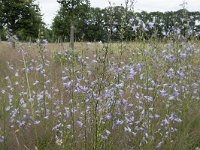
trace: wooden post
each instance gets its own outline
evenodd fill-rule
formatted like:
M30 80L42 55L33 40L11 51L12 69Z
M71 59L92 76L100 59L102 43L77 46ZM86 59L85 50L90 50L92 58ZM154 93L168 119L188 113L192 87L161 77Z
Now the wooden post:
M69 47L73 50L74 50L74 31L75 29L73 21L71 22L70 33L70 43Z

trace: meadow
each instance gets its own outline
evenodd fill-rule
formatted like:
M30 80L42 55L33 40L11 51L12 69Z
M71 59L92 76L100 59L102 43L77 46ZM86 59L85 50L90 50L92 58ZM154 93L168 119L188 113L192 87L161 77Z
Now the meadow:
M15 50L8 42L0 42L0 149L5 150L51 150L69 149L78 150L98 150L103 149L107 150L111 149L115 150L152 150L156 149L167 150L195 150L200 149L200 56L200 42L195 40L188 41L180 38L175 41L169 40L162 42L155 40L150 41L105 43L100 42L92 43L75 43L75 49L71 51L68 47L68 43L60 44L50 43L45 46L43 42L29 44L17 42Z

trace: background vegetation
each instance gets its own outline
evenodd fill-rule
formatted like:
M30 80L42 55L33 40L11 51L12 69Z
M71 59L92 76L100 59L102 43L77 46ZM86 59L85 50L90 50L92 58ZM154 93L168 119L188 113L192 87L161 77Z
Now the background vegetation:
M61 5L60 10L55 18L51 29L47 29L42 21L39 9L31 0L11 1L0 1L1 33L4 39L5 34L8 42L1 41L0 46L0 149L7 150L28 150L32 149L39 150L56 150L77 149L92 150L123 149L128 150L132 149L151 150L158 149L175 150L180 149L184 150L193 149L198 150L200 146L200 77L200 58L199 29L199 12L188 12L185 8L176 12L133 13L131 5L126 1L125 7L118 6L102 9L89 7L89 1L81 0L58 0ZM59 42L49 44L46 39ZM70 46L66 45L65 41L70 41ZM78 42L74 45L73 40L82 42ZM36 42L30 42L36 38ZM84 42L86 41L97 41L95 42Z
M75 0L72 8L72 3L63 3L66 1L59 1L61 7L54 19L50 29L46 27L44 22L42 22L40 10L37 4L35 4L33 0L29 1L25 1L15 2L15 0L9 0L5 1L0 1L1 5L0 18L0 34L2 39L4 40L9 31L12 35L16 35L20 40L25 41L34 40L42 35L46 39L51 42L66 42L70 41L70 30L71 22L73 22L74 30L74 35L75 41L101 41L105 42L109 40L116 41L124 40L129 41L136 40L146 39L164 39L174 32L181 32L181 35L187 36L188 38L195 37L199 39L200 33L200 12L189 12L184 8L174 12L152 12L148 13L144 11L140 13L136 12L132 9L121 6L111 6L103 9L90 7L90 1L84 1L80 2ZM182 26L179 31L175 31L175 28L179 27ZM121 37L122 29L124 30L123 37Z

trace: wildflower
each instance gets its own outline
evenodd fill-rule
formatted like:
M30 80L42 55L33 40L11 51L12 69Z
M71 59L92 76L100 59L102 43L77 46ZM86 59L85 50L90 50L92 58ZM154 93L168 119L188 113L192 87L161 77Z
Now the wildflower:
M175 98L175 96L171 95L169 95L169 100L174 100Z
M163 143L163 141L162 141L158 143L156 147L156 148L160 148Z
M123 121L118 119L116 122L117 125L122 125L123 123Z
M156 113L154 117L157 118L159 118L161 116L157 114Z
M138 22L138 24L142 24L143 21L139 18L141 17L136 17L136 19Z
M52 81L48 80L44 83L47 84L51 82Z
M145 48L144 53L144 54L148 54L148 52Z
M8 96L9 100L10 103L13 99L13 95L9 94Z
M46 46L48 43L47 39L43 39L41 43L43 45L41 46Z
M91 61L96 64L97 62L98 61L94 59L94 60Z
M133 79L137 72L136 72L132 69L131 68L130 73L128 76L128 79Z
M189 36L192 35L193 31L194 30L188 30L188 34Z
M2 137L0 134L0 143L3 143L5 139L3 135Z
M131 131L132 131L130 127L126 127L125 126L124 131L127 132L131 133Z
M15 35L13 35L13 39L16 40L18 40L18 37Z
M51 99L51 95L50 94L46 89L45 94L48 99Z
M195 26L199 26L200 24L200 20L195 20Z
M12 107L8 106L4 109L7 111L9 111L11 108Z
M1 90L1 93L4 94L5 94L6 91L5 90Z
M169 123L170 122L166 119L165 118L162 122L165 124L163 125L168 125Z
M159 91L161 92L160 93L162 97L164 97L168 95L166 91L163 89Z
M105 93L104 98L107 99L107 98L112 97L114 96L114 92L110 90L105 90Z
M185 78L185 74L183 72L177 71L177 73L181 78Z
M72 81L70 81L62 84L64 85L62 86L66 87L70 87L72 83Z
M56 143L59 147L60 146L63 144L63 140L62 139L58 139L57 137L56 142Z
M106 117L109 121L112 117L112 116L109 112L106 116Z
M133 23L134 19L132 18L130 18L129 21L131 24Z
M15 81L15 85L19 85L19 84L18 80L16 83Z
M174 95L177 96L179 95L179 92L176 88L176 86L173 91Z
M31 98L29 98L29 102L32 102L30 103L34 102L34 100L31 96Z
M40 39L36 39L35 41L37 45L38 44L40 43Z
M128 104L129 107L133 107L135 105L133 104Z
M102 41L97 42L100 44L102 44Z
M15 77L18 77L19 76L19 72L18 71L15 73Z
M143 22L142 26L144 31L148 31L148 29L147 29L145 24Z
M57 89L53 90L57 93L59 92L59 89Z
M102 134L99 135L102 140L107 140L107 136L101 135Z
M63 82L64 81L69 78L68 76L63 76L65 77L62 77Z
M106 134L109 135L112 133L108 130L105 130Z
M152 86L155 86L156 84L154 80L151 81Z
M153 97L149 96L144 96L145 99L149 102L153 102Z
M185 53L181 53L180 56L181 60L184 60L186 58L187 54Z
M179 123L183 121L179 118L175 118L174 121Z
M136 68L140 71L141 71L142 65L143 64L138 63L137 65L136 63Z
M19 127L20 127L24 126L26 122L23 120L19 122ZM18 131L19 131L19 130L18 129Z
M116 88L119 89L121 89L124 85L123 81L122 83L118 84L116 84Z
M137 28L139 27L134 24L133 29L132 31L135 32L137 32Z
M175 59L171 54L169 57L168 55L168 59L172 64L175 60Z
M120 89L119 91L119 95L122 96L123 96L124 92L124 91Z
M123 105L125 105L125 107L128 103L128 101L124 99L123 100Z
M40 123L39 119L38 121L37 119L34 123L36 124L34 125L39 125Z
M10 79L9 76L6 76L5 79L8 80Z
M14 109L11 113L10 112L11 118L15 118L18 112L18 109Z
M37 96L37 100L39 101L43 99L44 97L42 96L45 96L41 93L38 93Z
M162 35L166 36L167 35L166 31L162 31Z
M83 127L83 123L81 121L77 121L78 126L81 128Z
M71 129L73 127L69 124L65 127L67 127L67 129Z
M79 90L84 92L88 91L89 88L85 86L79 86Z
M140 128L137 126L135 126L134 130L136 131L140 131Z
M152 29L154 27L154 23L153 22L149 22L148 24L150 29Z
M140 74L140 79L141 81L144 77L144 74Z

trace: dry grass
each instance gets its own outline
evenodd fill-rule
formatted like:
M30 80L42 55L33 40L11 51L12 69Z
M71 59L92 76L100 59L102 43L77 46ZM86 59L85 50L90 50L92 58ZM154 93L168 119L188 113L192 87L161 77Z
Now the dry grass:
M177 134L174 138L174 142L172 144L166 143L163 145L162 149L170 149L168 150L175 149L173 150L180 149L186 150L189 149L195 149L196 147L200 147L200 116L199 105L191 104L191 109L186 114L185 119L182 124L178 126L179 130ZM19 63L22 59L20 55L9 44L5 42L1 42L0 45L0 89L4 84L4 78L11 73L7 68L7 61L14 65L20 67ZM36 136L34 138L33 128L29 128L31 129L24 130L22 136L18 131L14 130L10 130L9 136L11 137L10 141L11 144L6 147L9 149L16 150L34 149ZM53 62L53 57L55 53L59 51L63 51L69 48L69 43L62 44L64 45L51 43L46 46L47 51L46 52L47 57L52 61L50 69L49 74L53 80L52 87L57 85L61 87L61 79L62 75L60 69L61 71L62 66ZM105 45L109 47L109 56L118 57L120 52L120 47L123 46L126 51L122 56L121 60L123 58L125 62L129 55L135 55L134 52L139 51L137 50L148 48L148 43L136 42L135 43L129 42L131 43L124 43L121 45L120 43L116 43ZM53 143L55 143L54 139L51 139L53 133L51 132L50 127L48 131L44 131L42 126L37 129L38 133L38 137L40 137L38 141L41 146L40 149L60 149ZM96 50L103 50L103 45L99 43L76 43L75 48L78 53L84 52L90 59L93 59L93 54L94 56ZM38 56L39 48L38 46L34 44L30 46L26 43L22 43L22 47L28 51L28 59L33 59L38 60ZM160 49L164 47L165 43L160 43L156 42L153 44L154 48ZM200 61L197 55L193 64L197 66L200 65ZM195 43L200 49L200 42ZM38 76L34 75L32 76L34 79ZM52 122L56 122L56 120L52 120ZM159 77L159 74L156 75Z

